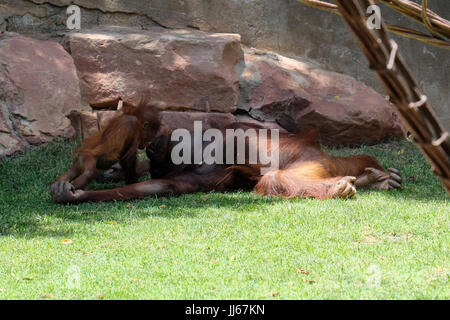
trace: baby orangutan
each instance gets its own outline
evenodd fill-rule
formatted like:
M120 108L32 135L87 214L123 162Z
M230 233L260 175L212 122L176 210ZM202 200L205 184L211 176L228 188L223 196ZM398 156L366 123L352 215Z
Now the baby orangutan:
M58 194L55 189L63 185L61 182L70 182L74 190L83 189L95 178L98 170L106 170L119 161L124 174L125 182L129 184L137 182L136 165L138 148L143 149L153 140L160 126L159 111L154 107L142 102L136 107L124 101L122 110L101 130L92 136L84 140L81 147L77 151L77 155L70 170L58 178L51 188L54 196ZM119 101L118 99L100 103L103 104L112 104Z

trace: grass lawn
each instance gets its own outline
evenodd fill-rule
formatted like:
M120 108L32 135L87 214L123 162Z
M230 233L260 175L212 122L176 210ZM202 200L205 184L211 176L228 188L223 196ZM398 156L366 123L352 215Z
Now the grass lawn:
M151 198L141 201L63 206L51 203L49 192L50 183L70 165L74 147L70 143L58 142L29 151L24 155L0 161L0 299L258 299L450 299L449 272L449 224L450 200L417 148L411 143L404 141L354 149L330 150L337 155L367 153L375 156L386 166L400 169L404 177L404 188L398 192L360 191L354 199L321 201L309 199L285 200L258 196L247 192L224 194L213 193L188 195L170 198ZM97 184L91 188L104 187Z

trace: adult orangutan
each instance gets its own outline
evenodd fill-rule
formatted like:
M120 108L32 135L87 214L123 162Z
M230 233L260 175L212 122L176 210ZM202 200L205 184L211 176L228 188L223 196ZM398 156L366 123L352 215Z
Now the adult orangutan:
M58 187L63 182L71 183L73 189L83 189L96 177L98 169L103 170L109 169L114 164L119 162L123 171L123 176L127 184L133 183L137 182L137 176L144 165L138 166L138 173L136 170L137 148L144 149L152 140L155 136L160 126L160 122L158 110L142 101L138 106L134 106L130 103L124 102L122 110L100 131L83 141L82 145L77 151L77 155L72 166L69 171L62 175L57 180L52 186L52 194L57 194L53 189ZM112 104L116 105L120 98L113 100L102 101L94 106L110 105Z
M166 196L197 192L247 190L253 190L262 195L277 196L286 198L297 197L310 197L319 199L338 198L348 198L354 196L357 188L388 189L400 188L402 183L401 173L394 169L385 170L373 157L366 155L346 157L334 157L322 151L315 132L295 134L280 133L277 143L271 147L270 151L279 152L279 168L261 174L262 163L228 164L217 164L208 164L204 162L193 164L175 164L170 155L177 144L171 141L171 132L163 128L147 149L147 154L150 160L150 171L152 179L147 181L107 190L91 191L78 190L69 182L57 182L52 189L53 201L60 203L76 203L81 202L141 199L151 196ZM255 125L233 124L230 129L261 129ZM207 147L211 142L203 142L203 149ZM249 148L252 142L249 138L246 143ZM235 159L238 152L234 150ZM261 137L268 140L272 137Z

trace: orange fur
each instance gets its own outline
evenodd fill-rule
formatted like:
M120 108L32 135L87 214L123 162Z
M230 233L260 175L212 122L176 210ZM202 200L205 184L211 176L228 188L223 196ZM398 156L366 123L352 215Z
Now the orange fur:
M73 165L68 172L59 177L58 182L64 181L71 182L76 189L84 188L95 176L97 169L107 170L115 163L120 162L125 171L125 177L128 184L136 181L136 157L138 148L145 148L154 138L160 126L160 121L158 111L152 106L142 102L136 107L129 103L124 102L123 109L100 131L83 141L82 145L77 151L77 155ZM106 107L110 104L117 104L117 99L106 101L97 104Z
M177 165L172 162L170 156L174 144L169 143L170 139L170 131L160 131L163 139L157 138L147 154L151 163L150 170L153 179L147 181L109 190L72 192L76 184L59 183L52 187L52 194L54 201L64 203L70 202L103 201L139 199L149 196L163 196L196 192L246 190L254 189L259 194L270 196L277 196L286 198L299 197L310 197L318 199L339 198L346 198L354 195L357 188L367 187L386 190L401 187L401 180L400 173L394 169L384 170L374 158L366 155L347 157L334 157L321 150L317 137L317 132L313 132L297 134L280 134L279 141L266 144L274 148L268 152L279 152L279 169L261 175L262 163L254 164L248 161L244 164L235 165L225 164ZM229 127L247 129L253 126L246 124L235 124ZM257 144L250 146L257 149ZM248 144L256 142L247 140ZM271 138L266 137L269 143ZM235 158L237 153L235 149Z

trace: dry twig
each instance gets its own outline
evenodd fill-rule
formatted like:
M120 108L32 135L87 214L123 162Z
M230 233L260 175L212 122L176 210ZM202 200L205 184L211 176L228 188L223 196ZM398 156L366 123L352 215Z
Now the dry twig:
M386 24L385 26L387 30L396 34L421 41L432 45L447 49L450 49L450 22L427 8L427 0L422 0L422 6L416 3L408 0L377 0L372 4L383 3L398 12L411 19L424 25L429 31L430 35L408 28ZM297 0L300 2L316 8L335 13L340 14L337 5L321 0Z

